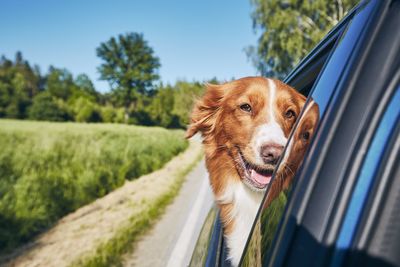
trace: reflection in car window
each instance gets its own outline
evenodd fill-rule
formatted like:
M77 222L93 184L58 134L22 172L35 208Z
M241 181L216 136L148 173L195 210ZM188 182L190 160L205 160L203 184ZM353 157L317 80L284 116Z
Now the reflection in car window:
M274 180L263 203L261 216L255 227L248 247L246 256L243 263L244 266L260 266L266 254L263 252L268 251L271 244L282 213L286 205L288 191L291 187L294 176L298 168L301 164L307 148L313 135L319 120L319 108L316 102L310 99L304 108L303 114L299 121L293 134L287 146L285 154L275 174Z
M217 215L216 209L214 206L209 212L209 213L206 218L202 228L199 235L197 242L194 249L190 263L189 267L200 266L205 266L206 262L207 254L207 250L210 246L212 230L214 225L213 224Z
M340 80L340 76L345 70L352 52L357 43L359 36L363 33L362 29L368 19L370 13L369 6L365 4L358 9L357 15L346 27L341 38L337 42L336 48L335 48L315 86L306 104L290 139L280 164L274 175L273 180L268 189L267 194L262 205L260 213L255 223L251 237L248 242L242 261L242 266L261 266L266 263L267 257L280 220L283 214L291 187L297 170L301 164L312 137L319 123L327 109L329 103L335 101L339 92L335 90Z

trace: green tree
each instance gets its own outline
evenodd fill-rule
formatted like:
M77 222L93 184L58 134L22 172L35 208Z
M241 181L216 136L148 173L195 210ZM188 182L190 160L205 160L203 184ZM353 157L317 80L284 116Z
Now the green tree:
M13 96L6 110L6 116L12 118L17 118L21 119L26 117L26 111L28 107L30 104L30 99L28 93L27 95L26 87L27 87L25 78L24 77L20 72L16 72L11 82L11 87L12 85L13 90L12 94Z
M15 73L19 73L21 74L24 81L24 85L23 88L21 88L24 93L27 97L31 98L39 92L41 88L40 87L40 81L41 77L40 72L37 65L32 68L27 60L23 59L22 52L18 51L15 56L15 64L14 62Z
M60 99L66 100L70 97L73 91L73 89L74 83L72 74L67 70L65 69L59 69L52 66L50 66L49 71L46 78L46 85L45 89L53 96L57 98L62 98Z
M92 82L89 77L85 74L79 74L73 81L70 85L69 88L69 93L70 91L67 101L67 105L74 109L75 105L78 100L83 98L90 102L97 103L101 102L100 101L100 95L95 89Z
M4 56L1 57L0 62L0 117L20 118L21 119L26 118L28 108L31 103L31 99L40 91L40 82L41 78L39 73L37 67L31 68L28 62L24 60L21 52L17 52L14 61L9 60Z
M250 0L254 8L252 14L253 24L253 28L261 32L257 47L251 46L246 51L256 67L262 75L278 77L283 78L321 39L358 1L354 0L342 0L328 1L324 0L306 1L296 1L292 0L288 1L270 0Z
M144 38L142 34L136 33L129 33L124 35L120 35L116 38L112 37L107 42L101 43L97 50L97 54L103 61L98 70L100 73L100 79L108 81L113 92L120 106L123 106L127 109L131 107L134 109L138 99L142 95L146 94L153 87L153 82L159 79L158 70L160 66L159 58L155 56L153 50Z
M184 129L190 122L189 118L193 107L194 101L202 95L204 91L204 87L202 83L196 82L177 81L175 85L174 98L174 103L172 113L177 117L179 121L179 126Z
M75 79L74 84L79 88L77 89L83 92L87 95L92 97L93 99L97 99L98 97L98 92L96 91L94 86L90 78L85 74L79 74Z
M173 85L166 85L160 84L157 88L154 95L144 102L144 110L148 115L146 124L151 126L151 124L169 128L185 128L189 122L189 115L192 109L195 100L203 94L204 87L201 83L197 82L178 81ZM142 113L142 118L146 118Z
M147 109L150 116L155 125L159 125L159 126L171 128L175 128L179 126L176 122L177 121L173 113L172 114L174 103L174 89L170 85L165 87L160 87L155 96L153 96L151 103Z

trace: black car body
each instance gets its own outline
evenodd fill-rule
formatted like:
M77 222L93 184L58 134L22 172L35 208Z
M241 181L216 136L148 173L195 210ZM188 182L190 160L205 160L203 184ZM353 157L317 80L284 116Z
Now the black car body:
M308 96L308 104L315 100L319 107L319 123L301 166L297 171L291 190L284 192L268 207L261 206L241 262L241 266L400 266L400 67L400 1L386 1L372 0L362 2L347 15L288 76L284 81ZM206 222L190 265L229 266L217 213L213 211ZM254 247L253 241L257 236L262 243Z

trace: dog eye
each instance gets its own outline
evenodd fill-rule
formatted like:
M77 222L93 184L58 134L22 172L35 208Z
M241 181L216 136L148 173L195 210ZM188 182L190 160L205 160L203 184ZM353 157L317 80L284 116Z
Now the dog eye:
M310 137L310 133L309 132L305 132L301 134L301 138L304 140L308 140Z
M250 105L246 103L247 104L244 104L240 105L240 109L244 110L242 111L251 112L252 110L252 109Z
M290 110L286 111L285 116L287 118L291 118L296 116L295 112L294 111L289 109Z

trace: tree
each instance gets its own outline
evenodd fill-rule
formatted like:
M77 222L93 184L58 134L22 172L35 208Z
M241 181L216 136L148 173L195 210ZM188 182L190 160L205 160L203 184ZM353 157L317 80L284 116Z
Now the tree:
M73 89L74 83L72 74L67 70L65 69L58 69L52 66L50 66L46 81L46 90L54 97L66 100L71 96Z
M17 72L11 82L11 83L13 90L13 97L8 106L6 111L7 115L7 117L12 118L17 118L21 119L26 117L26 111L28 107L30 104L30 100L28 94L27 96L26 87L27 87L25 78L24 77L21 73Z
M89 77L85 74L79 74L74 80L71 86L70 87L70 91L71 93L67 101L68 105L74 105L77 100L81 98L84 98L91 102L95 103L99 103L100 101L100 94L96 91L92 82Z
M250 0L254 8L252 15L254 29L261 31L257 47L252 46L247 49L247 54L262 75L271 76L279 78L283 78L322 38L358 1L354 0L342 0L328 1L324 0L304 1L254 0Z
M153 82L160 78L157 72L160 65L159 58L155 56L153 50L144 39L143 34L133 33L129 33L124 35L120 35L116 38L112 37L106 42L100 44L96 51L98 56L104 61L98 68L100 75L100 79L108 81L119 103L127 109L136 103L139 97L147 92L151 89Z
M93 97L97 98L98 94L94 87L93 83L92 82L89 77L85 74L79 74L75 79L75 84L78 88L80 90Z
M204 85L198 82L177 81L175 85L174 98L174 104L172 112L175 115L179 118L179 127L185 128L190 122L189 118L196 98L200 98L204 91ZM218 83L217 81L213 83Z
M21 52L17 52L15 56L15 62L9 60L4 56L1 57L0 62L0 117L19 118L26 118L27 114L27 109L31 102L32 97L38 93L40 89L40 73L36 72L36 70L31 68L28 62L23 57Z
M168 128L172 127L174 128L178 126L176 122L177 121L176 116L173 115L172 112L174 105L174 89L170 85L165 87L160 87L156 94L152 99L150 104L147 108L149 114L155 125L157 125Z

